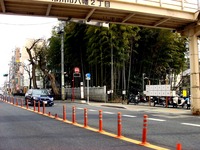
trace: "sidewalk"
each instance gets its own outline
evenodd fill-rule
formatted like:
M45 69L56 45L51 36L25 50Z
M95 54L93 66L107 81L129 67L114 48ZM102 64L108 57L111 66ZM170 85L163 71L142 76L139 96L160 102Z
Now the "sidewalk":
M159 112L177 115L192 115L191 110L187 110L189 109L178 107L180 108L174 108L170 106L167 108L158 105L154 107L153 105L151 106L149 106L149 103L139 103L138 105L130 104L129 105L125 103L126 104L118 103L112 103L106 102L108 103L102 102L96 102L90 101L88 105L95 106L100 107L98 106L109 107L115 108L126 109L132 111L145 111L158 113ZM73 102L70 100L66 100L62 102L71 103L79 103L86 104L88 103L84 100L74 100L74 102ZM55 102L57 102L56 100Z

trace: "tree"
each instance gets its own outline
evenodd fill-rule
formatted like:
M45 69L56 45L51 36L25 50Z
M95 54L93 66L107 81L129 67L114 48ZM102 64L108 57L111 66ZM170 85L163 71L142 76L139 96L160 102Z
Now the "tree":
M30 67L30 64L21 63L21 65L28 74L29 78L29 89L31 89L32 85L32 79Z
M34 54L36 54L34 50L37 45L41 40L42 39L36 39L38 40L33 40L33 41L30 46L31 47L25 47L27 52L29 56L29 60L31 65L32 65L32 74L33 88L37 88L36 77L36 73L37 63L36 65L37 61L37 56Z
M158 84L158 81L164 80L171 71L174 75L179 73L184 66L185 61L184 54L186 51L185 44L186 40L178 34L167 30L141 28L134 26L110 24L109 28L100 27L75 23L70 23L65 26L64 46L65 60L64 64L66 71L69 76L67 80L71 83L70 74L72 78L73 68L76 67L80 67L83 81L85 72L91 72L91 86L107 85L108 90L111 86L111 47L113 48L114 64L113 62L114 70L114 91L125 89L135 89L135 91L141 90L142 84L142 74L145 73L147 77L151 80L152 84ZM54 32L53 36L50 38L48 56L47 54L48 60L47 66L56 74L59 79L60 63L60 37Z
M38 58L38 68L42 71L43 75L43 80L45 80L46 76L50 81L51 87L56 97L60 95L59 90L56 84L56 81L54 73L52 72L51 71L47 66L48 62L47 58L48 58L47 56L49 48L47 42L48 41L42 40L39 47L36 47L35 52Z

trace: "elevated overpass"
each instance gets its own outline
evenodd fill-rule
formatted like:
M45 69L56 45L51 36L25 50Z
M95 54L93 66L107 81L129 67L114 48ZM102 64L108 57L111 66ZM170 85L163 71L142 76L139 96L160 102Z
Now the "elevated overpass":
M147 27L156 28L163 28L177 31L189 37L190 40L189 45L190 52L191 76L191 88L192 110L192 114L200 115L200 79L199 74L198 51L198 45L197 41L200 34L200 16L199 12L200 8L200 0L0 0L0 14L24 15L33 16L38 16L51 17L69 21L72 20L82 20L86 22L94 21L110 23L125 24L129 24Z
M52 17L60 19L69 20L74 20L95 21L111 23L132 24L141 26L163 28L171 29L180 30L192 23L196 23L199 13L199 0L136 0L80 0L0 0L0 13L7 14L13 14L35 16L41 16Z

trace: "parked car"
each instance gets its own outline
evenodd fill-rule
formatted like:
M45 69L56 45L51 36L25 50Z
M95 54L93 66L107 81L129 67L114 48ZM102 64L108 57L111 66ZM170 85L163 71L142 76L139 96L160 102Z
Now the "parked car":
M25 103L26 105L28 101L28 104L34 105L34 100L36 103L36 104L40 103L40 105L43 105L44 102L45 105L52 106L54 105L54 99L52 95L51 95L47 89L30 89L26 92L25 97Z

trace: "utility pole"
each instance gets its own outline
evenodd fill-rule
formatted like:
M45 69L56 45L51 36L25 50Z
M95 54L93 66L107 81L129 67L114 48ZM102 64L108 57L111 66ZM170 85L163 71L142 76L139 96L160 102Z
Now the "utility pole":
M62 100L65 100L65 91L64 82L65 84L64 77L64 28L65 22L63 21L61 21L59 25L59 29L58 34L60 34L61 38L61 96Z
M144 78L145 74L144 72L142 75L142 91L144 94L144 80L145 76Z
M112 36L112 31L110 31L111 35L111 93L110 91L111 97L111 102L113 100L113 96L114 84L113 71L113 49ZM110 28L109 27L109 29L110 29Z

